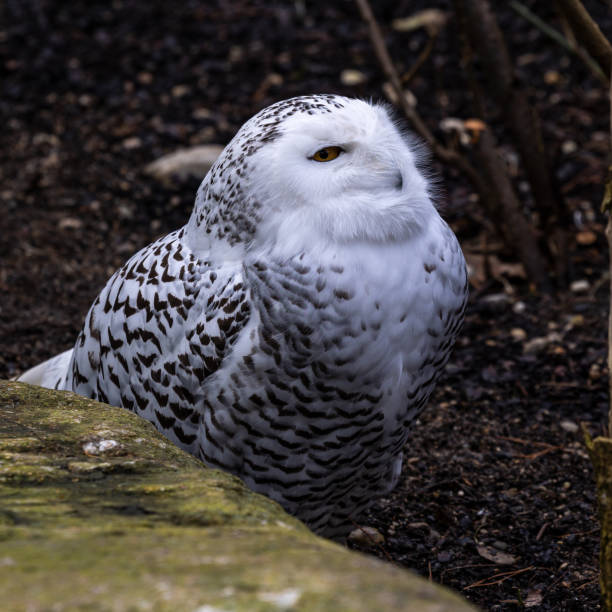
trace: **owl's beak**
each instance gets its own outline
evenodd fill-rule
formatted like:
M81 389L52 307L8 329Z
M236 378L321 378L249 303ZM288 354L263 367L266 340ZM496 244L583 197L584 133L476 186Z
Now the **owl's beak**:
M396 175L396 179L394 185L395 188L399 191L401 191L403 187L403 177L401 172L397 170Z

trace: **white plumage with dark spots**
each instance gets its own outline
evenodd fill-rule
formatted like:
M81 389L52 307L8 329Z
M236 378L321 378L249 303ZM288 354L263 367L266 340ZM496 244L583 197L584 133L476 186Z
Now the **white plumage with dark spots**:
M241 128L203 180L187 225L139 251L111 278L90 309L74 348L24 374L21 380L75 392L132 410L151 422L172 441L210 465L239 475L249 487L274 499L321 534L341 538L375 498L390 491L398 479L410 424L422 410L448 358L463 317L467 293L466 266L457 240L432 203L429 181L420 170L414 145L400 131L383 106L332 95L312 95L281 101L259 112Z

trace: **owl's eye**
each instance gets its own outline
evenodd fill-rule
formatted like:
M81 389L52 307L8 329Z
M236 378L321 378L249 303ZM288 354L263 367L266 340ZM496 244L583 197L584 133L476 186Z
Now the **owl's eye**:
M319 162L326 162L331 161L337 158L343 151L342 147L336 146L329 146L321 149L316 152L310 159Z

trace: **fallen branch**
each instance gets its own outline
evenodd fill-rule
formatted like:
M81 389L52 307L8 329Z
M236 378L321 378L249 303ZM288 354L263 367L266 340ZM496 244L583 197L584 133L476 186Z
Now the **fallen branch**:
M401 82L404 86L408 85L428 58L433 50L437 36L438 35L430 35L425 46L410 69L401 76Z

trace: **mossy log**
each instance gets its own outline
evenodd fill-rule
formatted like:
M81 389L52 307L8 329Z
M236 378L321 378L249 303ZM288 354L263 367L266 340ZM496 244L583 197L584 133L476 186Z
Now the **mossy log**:
M601 528L600 569L600 583L602 595L602 609L608 612L612 612L612 438L598 437L593 440L587 435L586 440L587 447L593 464L596 482L598 514Z
M349 550L312 534L302 523L286 514L275 502L249 491L238 478L203 466L200 462L172 445L148 423L126 410L112 407L66 392L57 392L10 381L0 383L0 591L3 610L169 610L208 611L316 610L458 612L475 609L454 593L403 570Z

